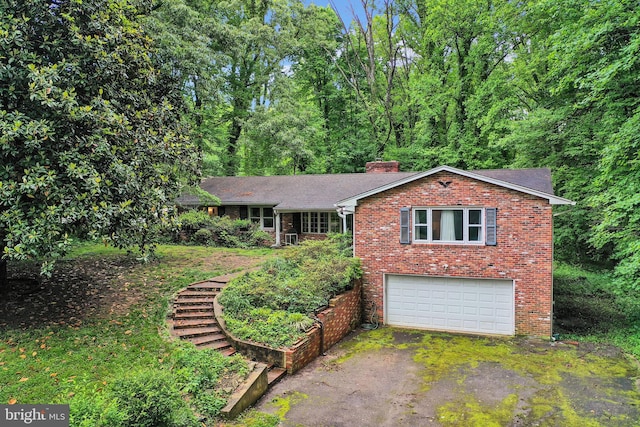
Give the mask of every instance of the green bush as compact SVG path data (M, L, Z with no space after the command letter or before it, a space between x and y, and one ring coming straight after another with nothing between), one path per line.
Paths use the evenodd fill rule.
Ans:
M201 210L197 210L192 210L186 211L178 216L178 223L182 229L191 229L195 230L214 226L214 218L217 218L209 215L207 212Z
M192 240L199 244L201 244L207 246L212 244L213 240L213 235L210 229L202 228L193 233Z
M219 298L220 302L225 308L224 317L231 332L238 337L276 347L290 346L303 336L306 329L314 323L312 316L319 309L327 305L330 298L350 288L353 281L362 275L359 260L352 257L349 243L341 236L331 236L327 239L320 241L306 241L283 252L283 256L267 261L260 271L247 274L234 280L224 289Z
M560 337L615 344L636 357L640 357L640 298L633 292L621 293L610 271L598 268L588 269L558 262L554 267L554 331L560 333Z
M272 239L269 234L261 230L258 225L248 220L233 220L228 217L209 216L207 212L199 210L191 210L181 214L178 218L178 222L180 231L175 240L189 244L194 244L212 246L240 248L247 248L272 244ZM167 233L173 233L173 231L167 230Z
M189 394L189 400L197 413L210 420L218 417L222 408L226 405L228 396L218 386L223 377L231 372L236 372L243 377L248 374L248 365L239 353L229 358L212 349L205 349L201 350L194 347L185 347L174 354L175 362L175 372L177 379L182 386L183 392Z
M152 369L132 374L115 380L111 387L110 392L117 405L105 414L103 425L118 427L168 427L191 426L196 424L195 418L183 399L180 391L176 385L173 377L169 372L156 369Z

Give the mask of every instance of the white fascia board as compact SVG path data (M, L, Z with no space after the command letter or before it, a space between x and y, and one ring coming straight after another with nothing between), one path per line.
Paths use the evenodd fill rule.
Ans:
M354 209L358 204L359 200L394 188L423 178L441 172L448 172L463 176L520 192L536 196L548 200L551 205L575 205L574 201L536 190L489 177L471 172L465 171L448 166L440 166L430 170L414 175L374 189L337 202L335 206L350 209Z

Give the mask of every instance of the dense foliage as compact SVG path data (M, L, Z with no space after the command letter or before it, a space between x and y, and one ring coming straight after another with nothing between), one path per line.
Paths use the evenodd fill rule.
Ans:
M640 299L636 293L621 293L613 280L610 271L598 269L587 269L565 264L558 264L555 269L554 278L554 299L555 303L554 318L554 331L560 334L561 340L576 339L614 344L636 357L640 357Z
M170 206L185 184L193 184L199 168L199 154L189 142L187 129L183 125L183 103L178 80L158 64L153 41L140 27L139 18L144 11L128 1L114 0L0 0L0 242L5 260L44 259L43 271L50 271L51 262L65 253L73 235L99 239L119 247L139 246L144 251L152 242L154 225L170 220Z
M226 216L211 216L200 210L190 210L179 215L176 221L178 228L177 234L170 228L168 232L177 242L210 246L237 248L246 248L271 245L273 240L267 232L261 230L259 225L248 220L237 219L233 220Z
M315 312L327 305L330 298L350 288L354 279L361 276L359 259L353 258L344 235L331 235L327 240L317 241L306 241L297 246L286 249L282 256L266 262L260 271L247 274L233 281L224 289L219 298L221 304L225 307L224 318L229 329L236 337L266 344L276 348L289 346L305 335L304 331L314 323L313 316Z
M229 2L181 0L163 3L149 18L169 57L182 59L174 63L193 108L189 115L196 126L196 139L205 152L207 174L267 174L362 172L366 161L381 158L399 160L404 170L425 170L442 164L469 169L515 167L551 167L557 194L577 202L577 207L559 207L556 223L556 257L570 263L596 263L617 268L616 282L624 290L640 289L639 207L640 63L640 26L637 2L629 0L536 0L524 2L455 0L363 0L364 12L354 16L338 16L329 8L306 6L299 0L240 1Z

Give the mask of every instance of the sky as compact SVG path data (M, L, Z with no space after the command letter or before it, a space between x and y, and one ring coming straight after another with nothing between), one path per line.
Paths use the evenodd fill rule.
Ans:
M360 16L363 16L363 10L361 0L304 0L304 5L314 4L323 7L330 6L336 10L347 26L350 24L353 19L353 11Z

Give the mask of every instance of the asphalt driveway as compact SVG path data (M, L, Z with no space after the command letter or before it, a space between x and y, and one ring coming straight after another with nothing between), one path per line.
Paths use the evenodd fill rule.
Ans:
M294 375L287 377L268 392L257 404L257 411L278 414L284 426L483 426L574 426L579 427L640 425L640 395L637 379L640 373L636 362L626 357L615 347L579 343L552 343L539 340L482 338L397 329L385 327L374 331L357 331L334 347L325 355Z

